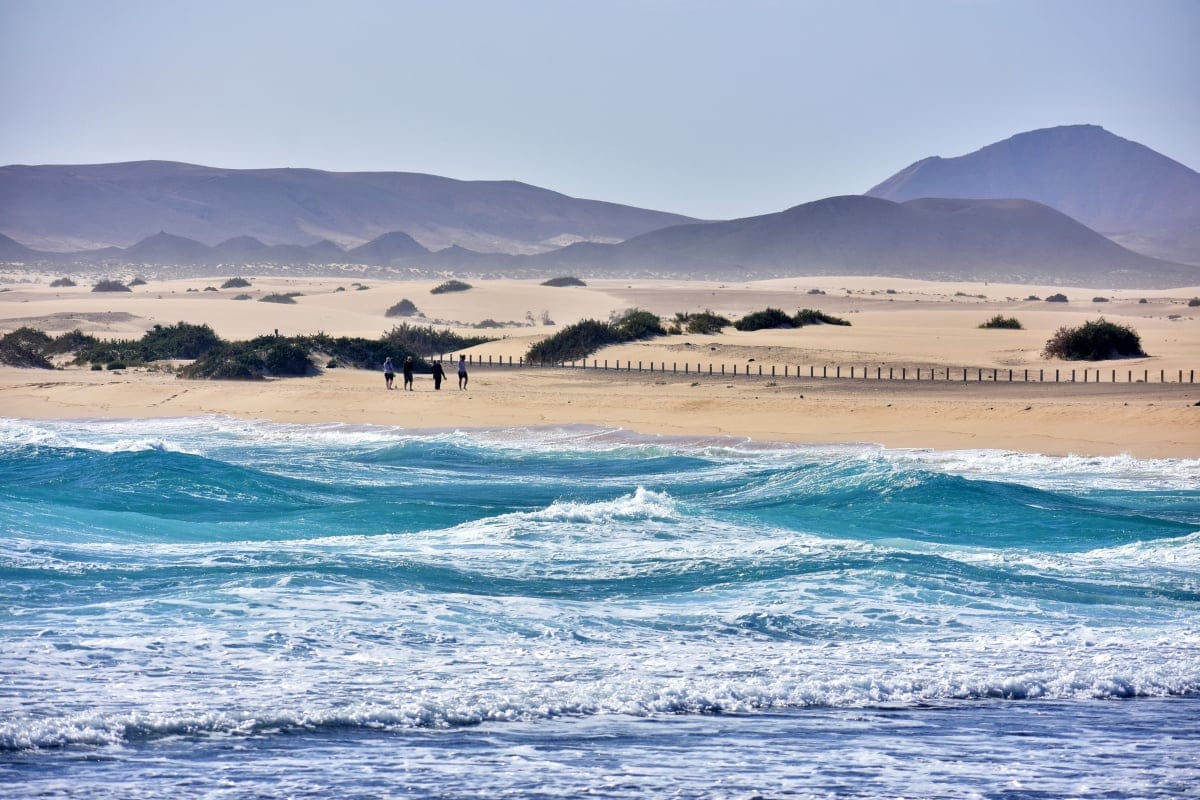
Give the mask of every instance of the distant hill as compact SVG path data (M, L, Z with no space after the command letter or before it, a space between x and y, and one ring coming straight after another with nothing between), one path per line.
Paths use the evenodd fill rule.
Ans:
M0 233L0 261L25 261L37 256L34 251L9 237Z
M1200 284L1200 267L1154 259L1129 251L1050 207L1028 200L922 199L900 203L864 196L842 196L812 202L777 213L729 221L672 226L615 244L576 243L556 251L531 255L483 253L455 246L432 252L402 232L390 232L349 251L325 241L309 245L268 245L252 237L236 237L211 247L197 241L160 232L126 248L108 248L70 254L36 253L18 245L20 260L61 265L160 265L173 275L220 274L240 265L275 265L287 271L312 274L339 264L374 267L374 274L475 274L541 276L569 273L598 278L635 275L708 279L743 279L795 275L872 275L934 279L1019 282L1104 287L1169 287Z
M350 262L386 266L398 265L411 257L428 255L430 251L405 233L396 231L384 234L363 245L352 249L342 257Z
M1105 287L1164 287L1200 284L1200 268L1150 258L1126 249L1050 207L1028 200L923 199L900 203L864 196L841 196L808 203L778 213L723 222L674 226L612 245L577 244L552 253L516 260L586 274L638 272L720 278L783 275L881 275L916 278L1022 282Z
M1127 247L1153 256L1200 265L1200 173L1144 146L1115 135L1096 125L1072 125L1025 132L962 156L951 158L932 157L916 162L869 190L868 196L897 201L929 197L1031 199L1053 207Z
M234 170L160 161L90 165L0 166L0 231L26 246L47 251L73 251L130 246L161 230L209 245L249 236L267 245L304 244L327 238L343 247L356 247L386 233L402 230L429 249L441 249L455 244L481 251L528 253L547 251L565 240L618 241L665 226L691 221L688 217L598 201L578 199L516 181L463 181L416 173L383 172L339 173L308 169Z

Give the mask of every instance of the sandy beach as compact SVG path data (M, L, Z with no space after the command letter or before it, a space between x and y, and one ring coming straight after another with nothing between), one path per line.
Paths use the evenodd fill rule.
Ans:
M422 429L584 424L676 436L729 436L762 441L869 443L905 448L996 449L1080 456L1200 457L1200 384L1188 383L1200 365L1200 308L1187 306L1200 287L1149 291L925 282L883 278L796 278L743 284L644 280L589 281L586 287L547 288L532 280L470 280L470 291L432 295L436 281L384 282L356 278L254 279L248 289L219 289L223 279L151 281L129 293L93 293L84 278L77 287L51 289L48 276L7 275L0 293L0 333L27 325L54 334L76 329L102 337L137 338L154 324L205 323L226 339L243 339L266 333L379 336L399 322L446 325L464 334L496 336L497 340L465 351L475 362L468 391L458 391L454 377L437 393L428 376L417 376L416 392L385 391L380 372L333 368L313 377L240 383L182 380L166 364L111 372L68 366L53 371L0 367L0 415L21 418L140 418L221 415L292 422L394 425ZM640 306L669 320L677 312L711 310L734 318L770 306L788 311L811 307L850 321L850 326L810 326L803 329L672 336L607 348L588 363L633 365L630 371L486 366L486 361L518 360L532 343L573 322ZM1040 350L1054 330L1100 317L1134 327L1149 358L1087 364L1043 359ZM997 313L1018 318L1024 330L986 330L977 326ZM385 311L403 298L413 300L422 317L388 318ZM268 293L298 292L293 305L257 302ZM1051 376L1058 369L1060 382L1025 382L1026 375ZM1068 295L1066 304L1035 300L1058 292ZM874 378L904 372L907 381ZM842 379L809 378L841 371Z

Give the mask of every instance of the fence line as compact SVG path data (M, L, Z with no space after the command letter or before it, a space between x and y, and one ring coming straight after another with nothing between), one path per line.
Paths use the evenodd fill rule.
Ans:
M1013 369L968 367L916 367L912 368L876 365L872 367L856 365L808 365L806 375L801 365L783 365L781 373L775 364L765 373L763 364L755 364L756 371L747 363L739 373L739 364L691 362L637 361L636 371L632 360L615 360L611 366L608 359L592 359L589 367L588 359L566 362L530 362L523 357L485 356L472 354L467 357L468 368L498 367L511 368L569 369L655 373L688 376L763 377L808 379L947 382L976 383L988 382L1059 383L1164 383L1194 384L1195 370L1181 370L1169 375L1165 369L1158 370L1156 377L1151 369L1127 370L1092 368L1066 368Z

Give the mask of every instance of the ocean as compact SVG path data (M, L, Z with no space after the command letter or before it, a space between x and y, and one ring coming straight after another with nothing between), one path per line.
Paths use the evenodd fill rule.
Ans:
M141 421L0 421L0 794L14 798L479 798L1056 797L1195 798L1200 781L1200 462L758 443L718 438L663 438L588 427L432 431L350 425L292 425L208 417Z

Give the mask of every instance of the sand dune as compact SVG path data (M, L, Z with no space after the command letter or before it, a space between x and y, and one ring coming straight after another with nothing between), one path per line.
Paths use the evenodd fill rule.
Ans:
M283 420L383 424L422 428L584 423L676 435L717 435L807 442L871 442L900 447L997 448L1064 454L1200 457L1200 384L1157 384L1160 371L1172 382L1200 368L1200 309L1186 305L1200 287L1148 292L978 284L947 284L880 278L789 279L739 284L671 281L594 281L586 287L547 288L533 281L473 280L470 291L432 295L436 280L393 283L347 279L251 279L251 288L205 291L221 283L209 280L152 282L129 293L92 293L89 282L67 289L50 289L48 276L24 283L9 275L0 294L0 332L28 325L53 333L77 329L103 337L136 338L154 324L207 323L225 338L241 339L275 331L377 337L401 321L442 324L497 340L466 351L476 361L519 359L533 342L571 323L637 306L670 318L675 312L709 310L735 317L772 305L790 312L805 306L843 317L853 325L703 336L674 336L606 348L593 359L655 366L655 373L473 367L470 389L435 392L424 377L415 393L385 392L380 375L364 370L329 370L322 376L248 383L180 380L166 369L131 369L118 374L71 367L52 371L0 368L0 414L16 417L141 417L219 414ZM1136 328L1150 358L1088 364L1048 361L1039 354L1047 338L1058 328L1102 316ZM864 381L860 376L948 368L954 378L966 369L969 381ZM1091 368L1089 383L1025 384L1024 373L1081 370ZM977 325L996 313L1018 317L1025 330L982 330ZM387 308L407 297L424 316L405 320L385 317ZM264 294L297 292L294 305L258 302ZM806 376L840 368L857 380L814 380ZM1000 370L996 382L976 382L978 370ZM1066 304L1024 298L1066 293ZM1123 383L1132 371L1135 381L1148 373L1151 383ZM486 319L508 327L479 329ZM1114 369L1121 383L1107 384ZM1093 383L1097 367L1105 383Z

